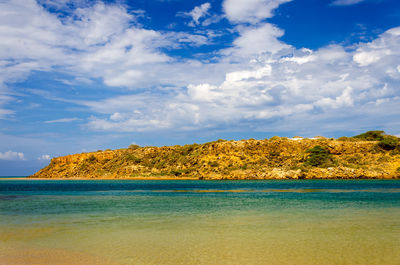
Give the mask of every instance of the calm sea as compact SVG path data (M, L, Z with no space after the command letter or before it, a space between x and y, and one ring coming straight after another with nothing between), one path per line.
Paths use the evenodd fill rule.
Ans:
M94 180L50 180L0 179L0 264L183 264L395 264L400 264L400 181L380 180L239 181L190 181Z

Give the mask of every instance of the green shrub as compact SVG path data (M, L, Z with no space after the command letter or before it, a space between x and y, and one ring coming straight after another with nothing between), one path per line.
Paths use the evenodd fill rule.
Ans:
M182 172L179 170L172 170L169 172L173 175L178 176L182 175Z
M315 146L312 148L305 151L309 154L304 164L307 165L315 167L319 167L328 166L332 164L333 163L332 156L329 151L324 148L320 146Z
M377 161L377 162L381 163L388 162L391 160L390 157L386 156L382 156L378 158Z
M187 168L185 169L180 169L172 170L171 169L170 174L177 176L179 176L189 174L193 171L195 170L192 168Z
M89 162L93 162L97 161L97 159L93 154L89 156L89 157L85 160Z
M124 156L124 160L127 161L131 161L135 163L141 163L142 161L142 159L135 156L136 155L131 154L127 154Z
M136 144L131 144L131 146L130 144L128 148L131 149L135 150L136 149L140 148L140 146Z
M194 144L190 145L179 146L176 148L176 152L179 152L179 155L187 156L188 155L194 151L197 147L197 144Z
M365 133L363 133L352 137L360 140L371 141L379 141L383 140L385 136L384 137L385 132L383 131L368 131Z
M356 155L346 157L346 161L353 164L359 164L362 160L362 156L359 154L354 154Z
M390 156L395 156L400 154L400 145L398 146L388 154L392 155Z
M378 144L378 146L385 150L392 150L396 149L396 148L399 144L399 139L397 137L393 136L385 136L384 139L380 140Z

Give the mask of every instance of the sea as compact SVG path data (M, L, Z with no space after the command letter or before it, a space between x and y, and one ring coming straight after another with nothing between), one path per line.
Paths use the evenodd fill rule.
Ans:
M0 178L0 265L41 264L97 264L101 265L112 264L197 264L308 264L400 264L400 180L259 180L255 181L159 180L36 180L24 178Z

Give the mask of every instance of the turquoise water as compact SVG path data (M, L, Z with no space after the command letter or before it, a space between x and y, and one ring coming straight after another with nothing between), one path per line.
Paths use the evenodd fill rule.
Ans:
M52 180L0 179L0 264L400 264L400 181L390 180L322 180L288 181L205 181L183 180L179 181L113 180Z

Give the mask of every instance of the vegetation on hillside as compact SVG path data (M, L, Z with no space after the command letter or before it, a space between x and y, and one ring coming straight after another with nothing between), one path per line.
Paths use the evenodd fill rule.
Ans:
M260 140L253 139L237 141L219 140L203 144L194 144L181 146L143 147L132 145L125 149L103 151L66 156L53 159L49 165L34 175L34 177L51 177L68 178L74 177L91 178L159 177L164 176L179 178L186 177L204 179L244 179L293 178L322 178L326 177L341 178L384 178L400 177L400 155L399 138L385 134L381 131L371 131L350 138L328 139L321 137L314 139L290 139L276 136L270 139Z
M305 162L304 163L305 165L309 165L315 167L327 167L333 165L334 161L331 154L330 154L329 150L318 145L308 150L305 152L309 154Z

